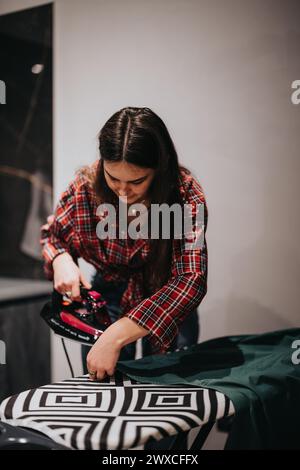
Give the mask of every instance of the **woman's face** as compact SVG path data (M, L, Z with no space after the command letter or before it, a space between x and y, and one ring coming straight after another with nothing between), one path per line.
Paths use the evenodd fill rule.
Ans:
M123 161L121 162L108 162L104 161L103 164L104 173L106 181L109 187L116 195L122 199L122 197L127 196L127 203L130 204L140 202L147 197L147 193L154 176L155 170L148 168L142 168L132 164Z

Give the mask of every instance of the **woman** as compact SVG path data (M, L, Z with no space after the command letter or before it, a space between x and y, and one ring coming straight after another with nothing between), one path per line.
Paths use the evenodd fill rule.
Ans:
M142 337L143 355L167 352L176 348L196 343L198 339L198 319L196 309L207 292L207 250L205 236L207 221L207 208L202 188L188 170L179 165L173 142L163 121L149 108L126 107L115 113L105 124L99 134L100 160L81 169L62 195L56 208L53 220L42 232L43 253L47 278L54 280L54 288L62 294L67 293L75 300L80 300L80 283L87 287L91 287L82 274L77 264L78 257L82 257L96 268L97 273L93 280L93 287L99 290L108 302L110 316L113 322L90 349L87 356L87 370L92 380L101 379L107 374L112 376L118 359L134 359L136 341ZM184 238L175 237L175 222L171 219L170 236L163 239L161 229L157 238L138 237L132 238L120 233L120 220L107 222L116 230L116 235L105 239L98 236L98 224L106 220L107 213L97 206L106 203L117 209L128 208L128 224L132 223L138 215L131 209L133 204L140 203L145 209L139 213L139 229L147 222L150 228L155 224L150 208L155 204L180 205L191 204L193 223L195 224L195 206L204 208L204 241L201 247L187 250Z

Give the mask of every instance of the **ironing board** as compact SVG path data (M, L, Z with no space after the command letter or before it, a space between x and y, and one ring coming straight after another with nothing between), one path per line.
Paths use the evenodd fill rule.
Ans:
M170 449L200 450L215 422L220 419L234 414L234 407L229 398L219 392L205 388L175 385L169 386L137 382L118 371L115 375L96 382L91 381L85 375L25 391L5 399L0 406L0 420L11 425L38 431L56 443L74 449L90 450L155 449L155 443L160 443L160 447Z

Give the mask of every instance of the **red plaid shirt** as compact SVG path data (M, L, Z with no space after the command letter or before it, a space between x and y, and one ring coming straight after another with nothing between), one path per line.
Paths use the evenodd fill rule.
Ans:
M199 306L207 291L207 249L205 237L208 215L206 203L202 187L194 177L181 172L181 178L180 193L185 204L191 204L194 209L195 204L204 204L204 242L201 247L187 250L183 238L173 240L173 247L171 275L167 283L151 296L146 297L143 292L143 278L141 269L131 270L135 263L145 263L149 252L149 240L140 238L134 240L130 239L110 238L101 241L96 235L96 226L102 216L96 215L97 205L96 196L84 176L76 176L61 196L54 213L55 219L48 229L43 229L41 238L42 250L45 261L44 269L48 279L53 280L52 261L57 255L66 251L70 253L75 261L79 258L83 258L101 272L104 279L108 281L128 281L127 287L122 297L120 304L122 316L126 316L148 330L151 343L155 353L162 353L166 352L177 335L179 326L189 313ZM95 169L97 161L92 165Z

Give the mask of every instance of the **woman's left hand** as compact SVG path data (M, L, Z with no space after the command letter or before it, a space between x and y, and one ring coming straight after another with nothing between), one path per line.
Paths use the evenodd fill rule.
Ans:
M143 337L149 334L149 331L132 320L126 317L122 317L109 326L103 333L92 347L87 356L87 367L91 380L102 380L107 373L110 376L114 374L116 365L120 355L122 347Z
M89 374L91 380L102 380L106 375L112 376L115 371L115 367L119 357L121 350L121 346L116 341L112 341L112 338L103 334L102 334L96 342L92 347L87 356L87 367Z

